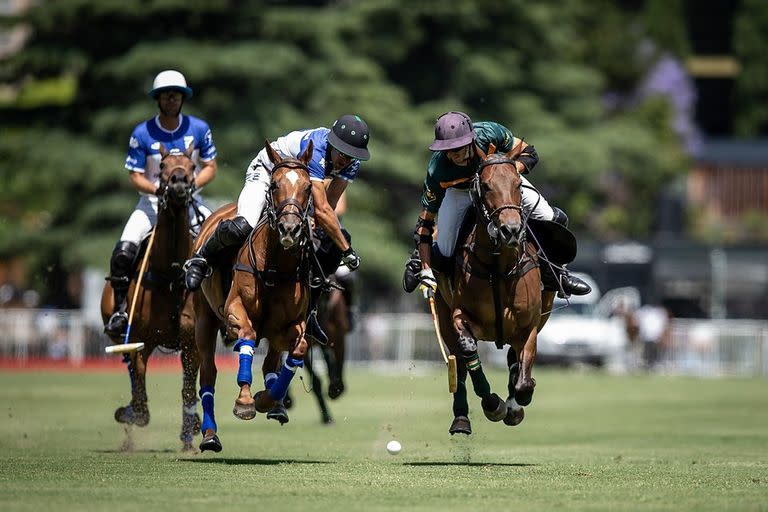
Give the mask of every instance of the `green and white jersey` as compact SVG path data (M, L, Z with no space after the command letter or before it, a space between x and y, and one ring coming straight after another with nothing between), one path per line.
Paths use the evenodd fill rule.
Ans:
M462 188L467 188L471 178L477 170L480 163L480 158L476 154L467 166L458 166L452 163L446 156L444 151L438 151L433 153L428 165L427 175L424 182L424 187L421 201L424 208L431 213L437 213L445 195L446 190L451 187ZM487 121L473 123L476 134L475 143L486 153L491 143L495 145L497 153L506 153L513 148L515 137L509 129L498 123Z

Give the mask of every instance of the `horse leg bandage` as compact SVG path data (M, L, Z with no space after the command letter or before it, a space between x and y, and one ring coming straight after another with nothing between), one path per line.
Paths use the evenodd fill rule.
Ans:
M265 389L269 390L278 378L278 374L271 372L273 373L268 373L264 378Z
M211 386L202 386L199 392L201 399L203 411L203 420L201 426L201 430L204 434L206 430L211 429L215 431L217 430L214 411L214 388Z
M303 359L297 359L289 356L280 371L280 373L277 379L268 390L270 397L276 401L280 401L284 399L291 381L298 367L303 367Z
M237 377L238 386L242 386L246 384L250 385L252 382L252 368L253 354L255 346L255 342L253 340L241 339L234 345L233 350L239 352L239 365Z

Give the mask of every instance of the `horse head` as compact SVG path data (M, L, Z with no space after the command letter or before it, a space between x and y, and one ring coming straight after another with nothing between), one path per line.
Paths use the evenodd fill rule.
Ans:
M480 148L476 147L481 160L480 166L473 178L470 190L472 201L478 215L478 222L485 223L488 234L493 244L497 246L505 246L509 248L518 248L521 244L525 237L525 223L527 219L523 217L522 208L521 177L516 167L514 157L518 151L514 149L505 154L495 154L495 148L492 144L487 155Z
M312 140L298 159L294 158L284 157L272 148L269 141L265 141L265 146L269 159L274 165L272 172L268 197L267 212L271 228L277 232L281 246L286 249L290 249L303 240L306 232L304 228L311 205L312 187L307 166L312 157L313 145Z
M168 150L161 144L159 149L161 157L160 166L160 184L162 191L160 198L161 209L170 204L174 208L188 205L192 199L194 191L194 173L196 166L192 159L193 143L183 152L176 149Z

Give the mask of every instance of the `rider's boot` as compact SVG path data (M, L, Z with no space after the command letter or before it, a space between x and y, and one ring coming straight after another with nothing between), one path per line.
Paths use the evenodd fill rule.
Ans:
M185 283L187 288L192 291L199 289L204 279L212 273L211 264L226 249L241 246L253 229L244 217L239 216L232 219L228 219L219 223L214 232L196 253L184 264L185 274Z
M572 295L585 295L591 292L591 287L581 279L569 273L565 266L559 267L554 265L550 268L549 262L544 261L540 261L540 268L542 281L545 290L552 291L556 291L559 298L566 298Z
M421 260L420 259L418 249L414 249L405 264L405 271L403 277L403 288L407 293L411 293L418 287L420 280L418 275L422 268Z
M310 340L323 345L327 345L328 341L328 337L321 327L317 318L317 306L320 296L323 291L322 286L318 286L310 289L310 295L309 314L307 318L307 322L305 334Z
M113 312L105 326L105 333L112 337L117 337L124 334L127 328L128 318L126 313L127 305L127 295L135 260L139 250L138 245L128 241L119 241L114 248L110 263L110 275L107 279L112 283L114 302Z

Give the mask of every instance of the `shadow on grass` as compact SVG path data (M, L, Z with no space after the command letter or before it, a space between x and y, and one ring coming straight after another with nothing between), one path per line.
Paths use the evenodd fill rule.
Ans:
M209 464L238 465L267 465L290 464L329 464L332 462L313 460L285 459L270 459L248 458L186 458L182 459L179 459L179 462L187 462Z
M519 463L503 463L481 462L455 462L411 462L405 463L402 465L411 466L456 466L479 467L486 467L490 466L501 467L528 467L537 466L537 464Z

